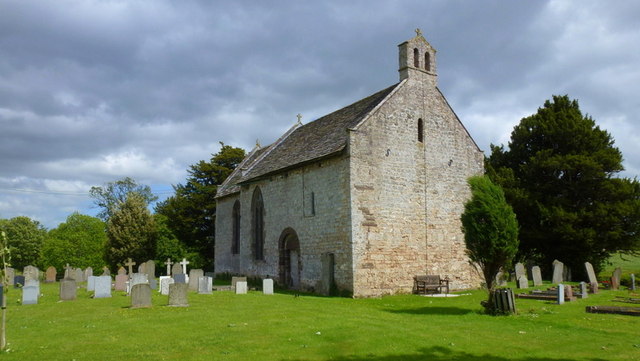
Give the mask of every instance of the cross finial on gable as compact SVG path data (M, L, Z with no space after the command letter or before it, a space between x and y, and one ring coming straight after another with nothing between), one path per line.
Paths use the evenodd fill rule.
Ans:
M301 124L302 115L299 113L297 114L298 124Z
M261 148L261 146L259 140L260 139L256 139L256 147Z
M421 28L417 28L415 29L416 35L417 36L421 36L423 35L420 29Z

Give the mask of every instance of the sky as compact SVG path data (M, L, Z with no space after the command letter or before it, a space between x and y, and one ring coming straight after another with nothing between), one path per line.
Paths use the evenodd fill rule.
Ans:
M0 0L0 218L27 216L52 229L74 212L93 215L98 212L89 196L89 188L127 177L149 186L162 200L172 194L172 185L186 182L188 167L218 152L222 143L251 150L258 140L262 146L271 143L295 123L300 112L304 124L398 82L398 44L415 36L416 27L437 50L438 87L485 154L489 154L491 144L507 144L513 127L554 95L568 94L600 127L610 132L624 157L624 178L640 175L640 20L640 2L631 0L603 1L469 1L433 0L401 1L307 1L113 0Z

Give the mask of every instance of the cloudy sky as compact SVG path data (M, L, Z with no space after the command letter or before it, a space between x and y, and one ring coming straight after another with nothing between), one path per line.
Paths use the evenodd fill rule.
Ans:
M437 50L439 87L485 153L491 144L507 143L512 127L555 94L566 94L579 100L581 108L612 134L625 159L625 177L640 175L640 1L434 1L307 1L31 0L0 0L0 219L26 215L52 229L74 211L95 215L88 193L90 187L129 176L151 187L163 199L171 194L173 184L185 182L187 167L219 151L219 141L250 150L258 138L262 144L270 143L294 123L299 112L305 123L398 82L397 45L414 36L417 27Z

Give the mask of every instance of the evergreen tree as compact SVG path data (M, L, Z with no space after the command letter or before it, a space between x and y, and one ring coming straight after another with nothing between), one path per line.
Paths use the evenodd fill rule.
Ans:
M31 265L35 266L39 264L40 251L47 233L46 229L37 221L24 216L20 216L10 219L0 219L0 231L4 231L8 240L8 247L11 254L13 268L14 267L20 270L26 266Z
M574 275L584 272L583 262L590 261L598 271L607 258L614 252L634 252L638 249L640 224L640 185L636 179L616 178L616 174L622 170L622 154L614 145L614 141L610 134L596 125L592 118L581 113L578 102L566 96L554 96L552 101L546 101L536 114L522 119L512 132L508 148L492 146L492 152L486 162L487 174L504 189L507 199L516 212L520 228L520 251L518 257L532 259L540 263L543 268L549 267L554 259L558 259L574 270Z

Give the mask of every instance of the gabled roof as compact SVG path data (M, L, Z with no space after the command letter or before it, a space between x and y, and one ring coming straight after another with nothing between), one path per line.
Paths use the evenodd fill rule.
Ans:
M320 159L326 158L341 153L346 147L348 139L347 130L354 127L382 102L400 83L391 86L343 108L304 125L295 126L274 143L264 148L259 155L253 150L238 167L219 188L217 198L239 192L239 184L246 183ZM243 167L244 171L238 170Z

